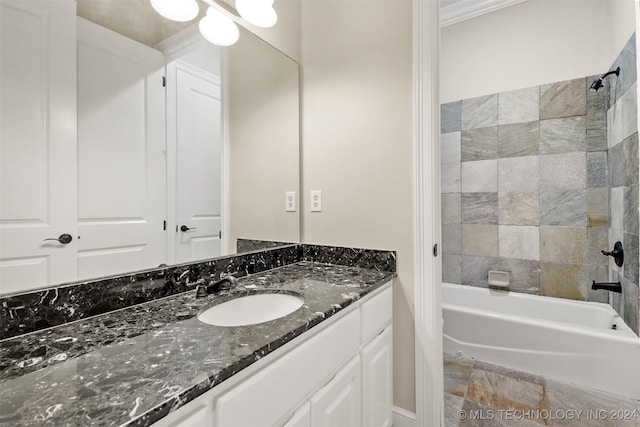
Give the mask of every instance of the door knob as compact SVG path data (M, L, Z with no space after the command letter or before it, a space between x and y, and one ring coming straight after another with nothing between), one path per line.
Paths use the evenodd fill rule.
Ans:
M182 232L186 232L190 230L194 230L196 229L195 227L191 228L185 225L182 225L180 228L180 229Z
M57 241L62 244L66 244L70 243L73 239L71 235L69 234L62 234L57 238L49 238L42 240L45 241Z

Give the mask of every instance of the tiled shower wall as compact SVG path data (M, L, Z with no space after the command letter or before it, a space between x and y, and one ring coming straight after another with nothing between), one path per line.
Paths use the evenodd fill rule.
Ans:
M619 65L621 69L620 76L611 80L607 86L608 103L607 120L608 156L610 176L610 199L609 246L612 247L617 240L623 243L625 257L623 267L617 267L613 262L609 263L610 277L612 281L620 281L623 286L623 294L611 294L612 298L611 303L629 325L638 331L638 256L639 227L638 222L638 162L637 83L635 37L632 37L612 65L612 70Z
M442 185L443 281L486 287L488 270L502 270L511 272L511 290L573 299L608 302L608 291L591 291L591 280L608 281L610 260L599 251L612 248L610 244L610 219L625 221L616 209L609 209L609 198L620 196L610 186L616 182L608 171L614 168L610 158L607 126L612 120L608 89L590 93L587 88L596 77L588 77L442 104ZM637 308L637 217L638 213L637 172L637 137L627 142L623 164L636 166L635 184L627 180L626 203L628 234L635 230L635 263L627 264L629 270L635 269L636 279L628 278L635 286L635 302ZM615 115L630 126L631 102L635 106L635 93L624 98L622 94ZM635 205L635 229L630 223ZM606 85L615 84L615 76L607 80ZM626 173L630 180L633 172L629 169Z

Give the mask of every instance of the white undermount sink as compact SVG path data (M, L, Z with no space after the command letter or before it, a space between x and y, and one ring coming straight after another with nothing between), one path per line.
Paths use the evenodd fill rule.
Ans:
M197 316L200 321L215 326L242 326L256 324L265 322L286 316L301 307L304 301L302 297L298 295L279 293L260 293L239 297L211 307L203 311Z

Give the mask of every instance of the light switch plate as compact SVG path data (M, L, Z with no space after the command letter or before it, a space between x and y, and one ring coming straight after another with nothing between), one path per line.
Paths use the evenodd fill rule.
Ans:
M285 208L286 212L296 212L296 192L294 191L290 191L285 193L286 199L286 206Z
M320 190L312 190L311 193L311 212L322 212L322 191Z

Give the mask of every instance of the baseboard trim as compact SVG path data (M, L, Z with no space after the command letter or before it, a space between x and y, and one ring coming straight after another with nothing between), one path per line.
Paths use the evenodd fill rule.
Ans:
M393 406L392 410L393 414L393 427L416 427L416 414L396 406Z

